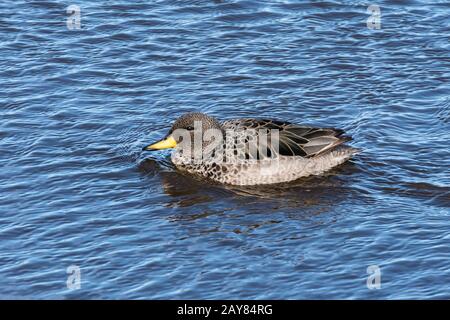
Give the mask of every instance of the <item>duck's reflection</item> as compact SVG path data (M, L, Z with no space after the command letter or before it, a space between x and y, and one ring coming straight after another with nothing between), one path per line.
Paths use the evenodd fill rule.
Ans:
M139 163L138 169L148 177L155 177L159 179L164 192L166 195L170 196L167 202L166 206L173 207L187 207L206 202L213 201L213 200L208 194L204 192L205 186L204 182L183 174L175 169L168 159L158 160L158 161L148 158Z
M169 219L177 221L202 219L213 214L229 212L237 214L266 213L270 220L270 214L283 212L290 218L300 219L306 216L315 215L330 211L355 191L348 185L355 170L355 163L347 163L331 171L327 175L305 178L289 183L272 185L250 186L224 186L179 172L172 165L168 159L158 161L148 158L139 163L139 170L155 183L155 179L160 181L164 193L168 196L166 206L172 208L179 209L180 214L172 215ZM255 222L255 225L260 225L266 222Z

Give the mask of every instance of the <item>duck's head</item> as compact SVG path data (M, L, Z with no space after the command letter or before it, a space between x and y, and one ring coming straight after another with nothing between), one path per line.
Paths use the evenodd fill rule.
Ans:
M178 118L173 124L165 138L157 142L144 147L143 150L149 151L154 150L158 150L186 146L189 142L189 146L193 146L198 142L197 139L205 140L205 133L217 132L221 133L222 131L221 124L214 118L203 113L195 112L190 113L187 113Z

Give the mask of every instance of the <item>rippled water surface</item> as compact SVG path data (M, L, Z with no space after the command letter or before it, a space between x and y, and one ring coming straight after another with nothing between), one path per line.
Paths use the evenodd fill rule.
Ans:
M143 299L180 298L278 298L282 299L359 298L450 298L450 97L450 6L448 1L378 1L381 11L381 30L366 27L368 1L247 1L243 0L201 1L75 1L81 9L81 29L69 30L66 23L68 1L1 1L0 7L0 297L51 298L120 298ZM287 185L244 188L224 187L179 174L170 163L167 152L141 154L141 147L163 136L174 119L185 112L194 110L206 112L222 120L237 117L267 117L314 125L340 127L355 138L351 145L364 149L361 155L323 176L304 179ZM67 268L73 264L81 269L81 289L67 289ZM381 289L368 290L366 283L370 264L381 269Z

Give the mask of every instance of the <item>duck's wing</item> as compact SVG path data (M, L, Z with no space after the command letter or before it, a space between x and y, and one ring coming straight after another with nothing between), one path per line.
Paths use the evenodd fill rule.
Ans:
M260 136L266 133L268 138L264 140L257 139L253 139L253 141L259 140L259 147L267 148L266 153L269 157L275 153L285 156L300 156L305 158L309 158L317 156L331 150L345 142L351 140L351 137L344 135L344 131L340 129L330 128L321 128L297 125L289 122L265 119L238 119L226 121L222 124L224 129L240 133L237 135L247 142L249 136ZM278 139L276 134L271 135L271 130L278 130Z

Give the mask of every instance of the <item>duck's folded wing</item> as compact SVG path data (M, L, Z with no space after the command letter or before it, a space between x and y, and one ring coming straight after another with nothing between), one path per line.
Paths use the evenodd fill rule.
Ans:
M269 155L276 153L284 156L299 156L309 158L317 156L331 150L345 142L351 140L351 137L344 135L344 131L340 129L330 128L321 128L297 125L292 123L273 120L259 119L240 119L224 122L225 128L237 131L247 131L249 135L258 135L267 134L268 139L258 139L259 148L267 148L266 154Z

